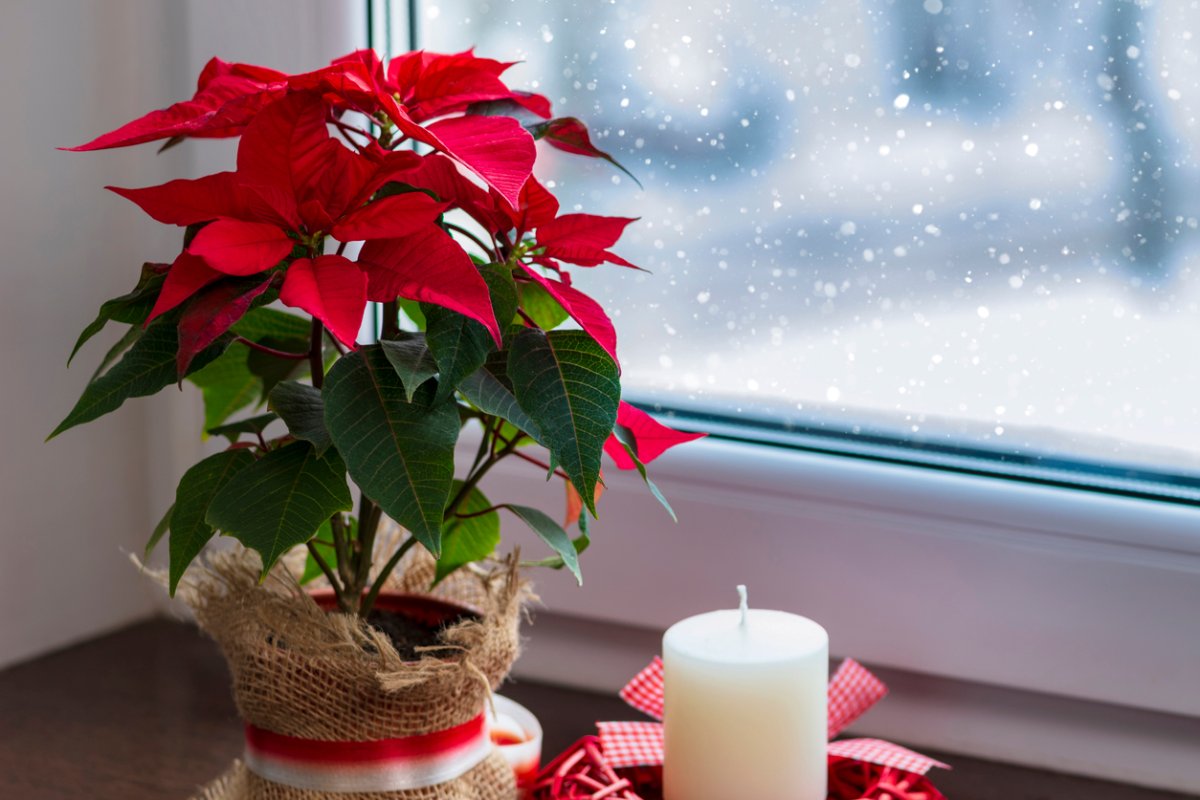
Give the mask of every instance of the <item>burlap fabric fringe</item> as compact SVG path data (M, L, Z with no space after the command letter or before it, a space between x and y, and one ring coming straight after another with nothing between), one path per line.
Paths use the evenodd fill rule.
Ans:
M443 632L444 647L425 653L416 661L404 662L386 636L349 615L324 612L282 565L260 584L258 556L246 551L217 554L188 571L179 593L194 612L199 626L217 641L230 667L236 704L242 718L257 727L283 735L319 740L368 741L422 734L454 727L478 716L518 655L518 628L524 602L532 595L517 574L515 558L487 569L462 569L430 592L434 564L422 548L412 548L388 589L431 595L463 605L479 613L478 619L461 622ZM436 786L405 791L327 794L273 783L247 770L240 760L196 796L196 800L315 800L330 796L346 800L512 800L517 796L512 771L496 749L482 762L458 778Z

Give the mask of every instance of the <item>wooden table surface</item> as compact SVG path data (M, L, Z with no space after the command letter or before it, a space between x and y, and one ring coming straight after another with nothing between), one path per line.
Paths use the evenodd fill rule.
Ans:
M228 695L226 670L214 644L188 625L164 620L142 623L77 646L0 672L0 798L16 800L57 800L68 797L95 800L185 800L197 786L216 776L241 750L241 729ZM937 785L952 800L1177 800L1183 796L1009 766L943 753L930 753L954 765L954 772L936 774ZM546 734L544 755L551 757L593 728L595 719L630 719L631 712L619 699L546 685L512 683L502 692L530 708L542 721Z

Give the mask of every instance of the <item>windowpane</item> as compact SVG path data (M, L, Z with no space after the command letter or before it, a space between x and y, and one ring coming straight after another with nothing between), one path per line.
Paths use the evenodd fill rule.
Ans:
M1200 315L1197 179L1200 8L1189 2L1029 3L1015 0L731 3L708 0L616 0L604 3L462 0L425 0L420 15L422 46L445 52L474 45L491 57L526 60L510 73L514 82L549 94L560 113L588 120L599 143L640 177L644 190L602 162L548 154L539 174L564 199L564 208L642 217L615 250L653 275L612 267L575 271L582 286L614 310L628 393L680 407L820 429L877 433L913 442L1031 455L1052 453L1121 466L1200 476L1199 375L1191 363Z

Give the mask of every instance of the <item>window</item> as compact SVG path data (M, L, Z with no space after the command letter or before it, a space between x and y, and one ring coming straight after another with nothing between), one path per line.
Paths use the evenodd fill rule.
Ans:
M562 576L537 577L546 608L520 673L609 692L644 662L656 630L729 597L733 582L748 582L757 603L807 614L828 627L834 652L894 670L892 719L875 715L861 731L928 746L1188 791L1200 782L1194 754L1162 743L1192 741L1200 703L1190 682L1200 655L1200 536L1200 441L1189 347L1197 308L1197 202L1189 199L1200 96L1193 31L1200 32L1200 9L1186 2L951 0L726 3L715 0L412 0L421 47L517 59L512 81L549 94L559 114L585 118L599 143L641 178L644 190L605 164L541 153L538 174L565 202L596 213L643 214L615 250L653 275L611 268L572 273L616 314L627 394L694 420L717 435L654 463L654 478L680 515L673 526L628 473L605 476L617 501L603 507L581 588ZM490 474L497 494L548 503L550 487L517 466ZM375 44L402 47L409 30L405 3L375 1Z
M643 212L617 251L653 275L604 268L579 279L613 310L624 341L648 343L623 349L627 394L702 419L702 427L744 438L776 440L873 456L1200 501L1200 429L1190 352L1197 321L1197 207L1188 189L1196 170L1200 11L1188 3L1099 2L1067 5L991 0L727 3L714 0L587 3L424 0L415 7L420 46L445 52L469 47L526 61L512 70L516 81L550 95L558 113L588 120L597 141L641 178L644 190L609 166L547 153L540 174L565 201L597 213ZM398 2L389 31L404 32L407 10Z

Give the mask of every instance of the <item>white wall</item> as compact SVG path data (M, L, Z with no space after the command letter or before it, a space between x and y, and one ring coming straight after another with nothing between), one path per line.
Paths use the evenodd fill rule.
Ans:
M87 154L58 152L54 146L77 144L150 110L191 95L199 68L212 55L267 64L293 72L318 67L364 40L360 0L273 0L248 4L227 0L168 3L145 0L42 0L6 4L0 34L2 192L0 199L0 481L0 665L15 662L122 625L155 612L161 592L135 573L125 554L138 551L172 495L175 481L195 451L190 444L199 425L194 399L169 390L153 400L130 401L121 411L44 444L43 440L74 402L111 337L97 337L68 372L64 364L75 337L103 300L131 289L143 260L169 261L178 250L178 233L148 220L134 206L102 190L105 184L138 186L231 166L225 144L185 145L157 157L152 146Z

